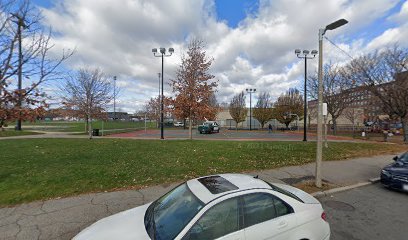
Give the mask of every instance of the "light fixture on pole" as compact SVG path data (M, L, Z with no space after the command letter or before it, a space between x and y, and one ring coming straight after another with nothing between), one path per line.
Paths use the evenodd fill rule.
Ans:
M250 132L252 129L252 101L251 103L252 99L252 93L255 93L256 91L255 87L254 89L250 88L252 89L246 89L246 92L250 94Z
M309 50L303 50L303 54L301 56L301 51L300 49L296 49L295 52L298 58L303 58L305 62L304 82L304 128L304 132L303 141L307 141L307 129L306 127L307 123L306 124L307 118L307 60L315 58L315 57L318 53L318 51L314 50L311 51L311 54ZM309 54L309 53L313 56L308 56Z
M113 95L114 99L114 111L113 120L116 120L116 83L117 77L115 76L113 76L114 84L114 97Z
M169 54L166 54L166 49L164 48L159 48L159 54L157 48L153 48L152 51L153 55L156 57L160 57L162 58L162 62L161 81L161 98L160 100L161 104L160 117L161 135L161 139L164 139L164 105L163 101L164 97L163 89L164 69L164 57L168 57L172 55L174 53L174 49L173 48L169 48L168 50Z
M322 132L323 128L322 126L323 114L322 109L323 111L323 37L327 30L333 30L348 23L348 21L344 19L340 19L328 25L323 29L319 29L318 39L319 43L319 54L318 77L318 105L317 128L317 138L316 161L316 170L315 175L316 179L315 183L317 187L322 188L322 175L321 171L322 159Z
M17 20L13 21L17 24L18 46L18 100L17 104L19 109L19 117L18 117L16 126L15 130L21 131L22 130L21 126L22 126L22 118L21 114L22 100L23 96L22 95L22 70L23 64L22 43L22 30L28 28L26 24L25 23L25 19L18 14L11 13L12 17L13 17Z

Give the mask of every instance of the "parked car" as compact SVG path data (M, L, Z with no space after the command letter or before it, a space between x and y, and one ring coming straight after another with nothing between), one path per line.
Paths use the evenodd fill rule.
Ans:
M172 239L190 240L195 239L274 239L278 240L305 239L328 240L330 236L330 229L329 224L326 220L326 215L319 201L302 190L283 184L271 184L252 176L239 174L220 174L190 180L180 185L155 201L111 216L98 221L79 233L73 240L113 239L132 240L155 239L159 240Z
M182 122L175 122L174 125L176 127L183 127L184 125L184 123Z
M387 166L382 169L381 174L380 180L383 185L390 188L395 189L406 191L408 191L408 151L400 156L395 156L393 159L395 162Z
M200 134L205 133L210 133L214 132L219 133L220 128L217 122L213 121L207 121L200 125L198 126L198 130Z

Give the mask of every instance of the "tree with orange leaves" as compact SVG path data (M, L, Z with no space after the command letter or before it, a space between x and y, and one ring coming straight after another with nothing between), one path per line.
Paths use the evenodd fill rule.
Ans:
M176 79L171 80L171 85L175 94L175 97L173 101L174 115L180 119L189 119L189 136L192 140L192 126L194 122L207 118L208 119L213 119L217 112L217 106L213 106L213 97L218 83L212 80L216 77L209 73L213 59L206 56L203 41L198 39L194 39L189 42L187 55L182 55L180 65L176 72Z

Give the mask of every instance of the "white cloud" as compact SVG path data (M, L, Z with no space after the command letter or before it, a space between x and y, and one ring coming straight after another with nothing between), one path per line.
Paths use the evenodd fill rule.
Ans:
M140 106L140 102L158 94L158 80L157 73L161 71L161 60L152 56L151 49L155 47L174 47L176 52L173 56L165 59L165 81L173 77L182 53L186 51L186 41L193 36L201 37L207 44L207 54L214 57L213 72L219 81L218 96L220 102L228 102L232 96L248 87L270 92L275 98L288 88L303 85L303 62L295 56L294 49L317 49L317 35L318 29L339 18L346 18L351 23L341 28L326 33L330 39L337 39L336 44L352 55L382 46L396 39L402 40L407 39L407 27L406 18L408 6L407 1L398 13L388 19L399 23L394 29L385 29L383 34L374 39L350 39L353 33L370 30L364 28L377 19L385 16L397 4L397 0L318 0L314 1L300 0L260 0L259 11L245 19L234 29L227 26L225 21L217 21L214 0L176 0L172 1L148 0L61 0L56 6L50 9L43 9L45 23L51 25L57 33L54 39L57 49L77 47L77 53L68 63L69 67L76 68L84 64L101 67L108 75L117 75L120 84L124 89L120 98L119 107L132 112ZM325 61L346 61L348 57L325 41ZM316 70L317 60L309 60L309 74ZM167 95L171 94L171 90L167 83L165 90Z

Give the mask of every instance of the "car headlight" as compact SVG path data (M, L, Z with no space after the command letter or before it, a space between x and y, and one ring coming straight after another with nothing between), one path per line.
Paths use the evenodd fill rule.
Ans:
M385 170L382 170L381 173L388 177L391 177L393 175L391 173Z

